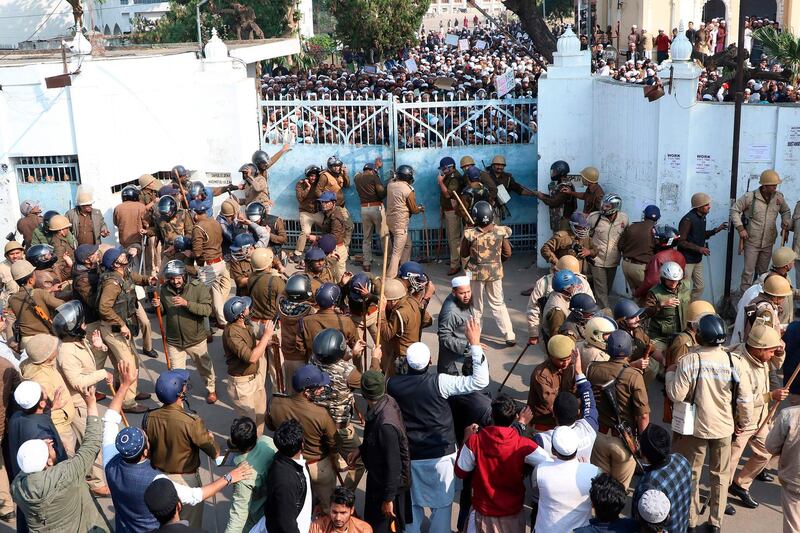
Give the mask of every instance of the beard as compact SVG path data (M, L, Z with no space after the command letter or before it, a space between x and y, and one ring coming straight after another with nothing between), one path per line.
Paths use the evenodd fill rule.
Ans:
M461 310L465 310L471 307L471 304L472 298L471 298L465 303L458 299L454 299L454 301L457 307Z

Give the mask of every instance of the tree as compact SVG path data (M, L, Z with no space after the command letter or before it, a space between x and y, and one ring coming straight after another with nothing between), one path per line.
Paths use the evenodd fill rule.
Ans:
M798 72L800 72L800 41L790 30L784 30L779 33L771 26L766 26L756 30L753 34L753 38L758 40L762 43L764 52L767 56L777 61L785 68L792 72L792 83L796 85L798 81Z
M545 57L549 63L553 61L553 54L556 50L556 40L542 16L541 10L537 7L536 2L529 0L503 0L504 6L518 16L525 31L531 38L537 51Z
M414 42L423 17L430 4L430 0L329 0L328 9L336 18L335 33L336 39L352 50L370 56L373 62L393 54L409 41Z
M540 12L544 7L546 19L551 22L555 22L557 20L563 21L564 18L570 18L574 16L575 9L574 0L537 0L537 8Z

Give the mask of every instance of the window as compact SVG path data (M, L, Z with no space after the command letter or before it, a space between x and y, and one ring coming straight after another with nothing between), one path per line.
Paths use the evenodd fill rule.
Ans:
M63 155L61 156L34 156L10 158L15 169L18 182L23 183L52 182L67 182L80 183L80 173L77 155Z

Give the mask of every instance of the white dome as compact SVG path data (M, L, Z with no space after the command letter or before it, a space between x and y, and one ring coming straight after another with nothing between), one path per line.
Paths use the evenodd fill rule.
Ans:
M573 31L571 25L570 25L560 37L557 42L557 52L561 54L566 54L571 55L580 53L580 41Z
M671 45L670 50L671 61L689 61L694 47L686 37L683 22L681 21L678 29L678 33Z
M225 44L218 36L216 28L212 28L212 35L204 48L204 52L206 60L211 61L218 61L228 59L228 50Z

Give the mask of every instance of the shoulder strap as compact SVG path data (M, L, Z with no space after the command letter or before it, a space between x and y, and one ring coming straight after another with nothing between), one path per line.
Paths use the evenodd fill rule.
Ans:
M698 351L698 368L692 393L691 398L689 403L693 405L695 404L695 400L698 386L702 363L702 359Z

